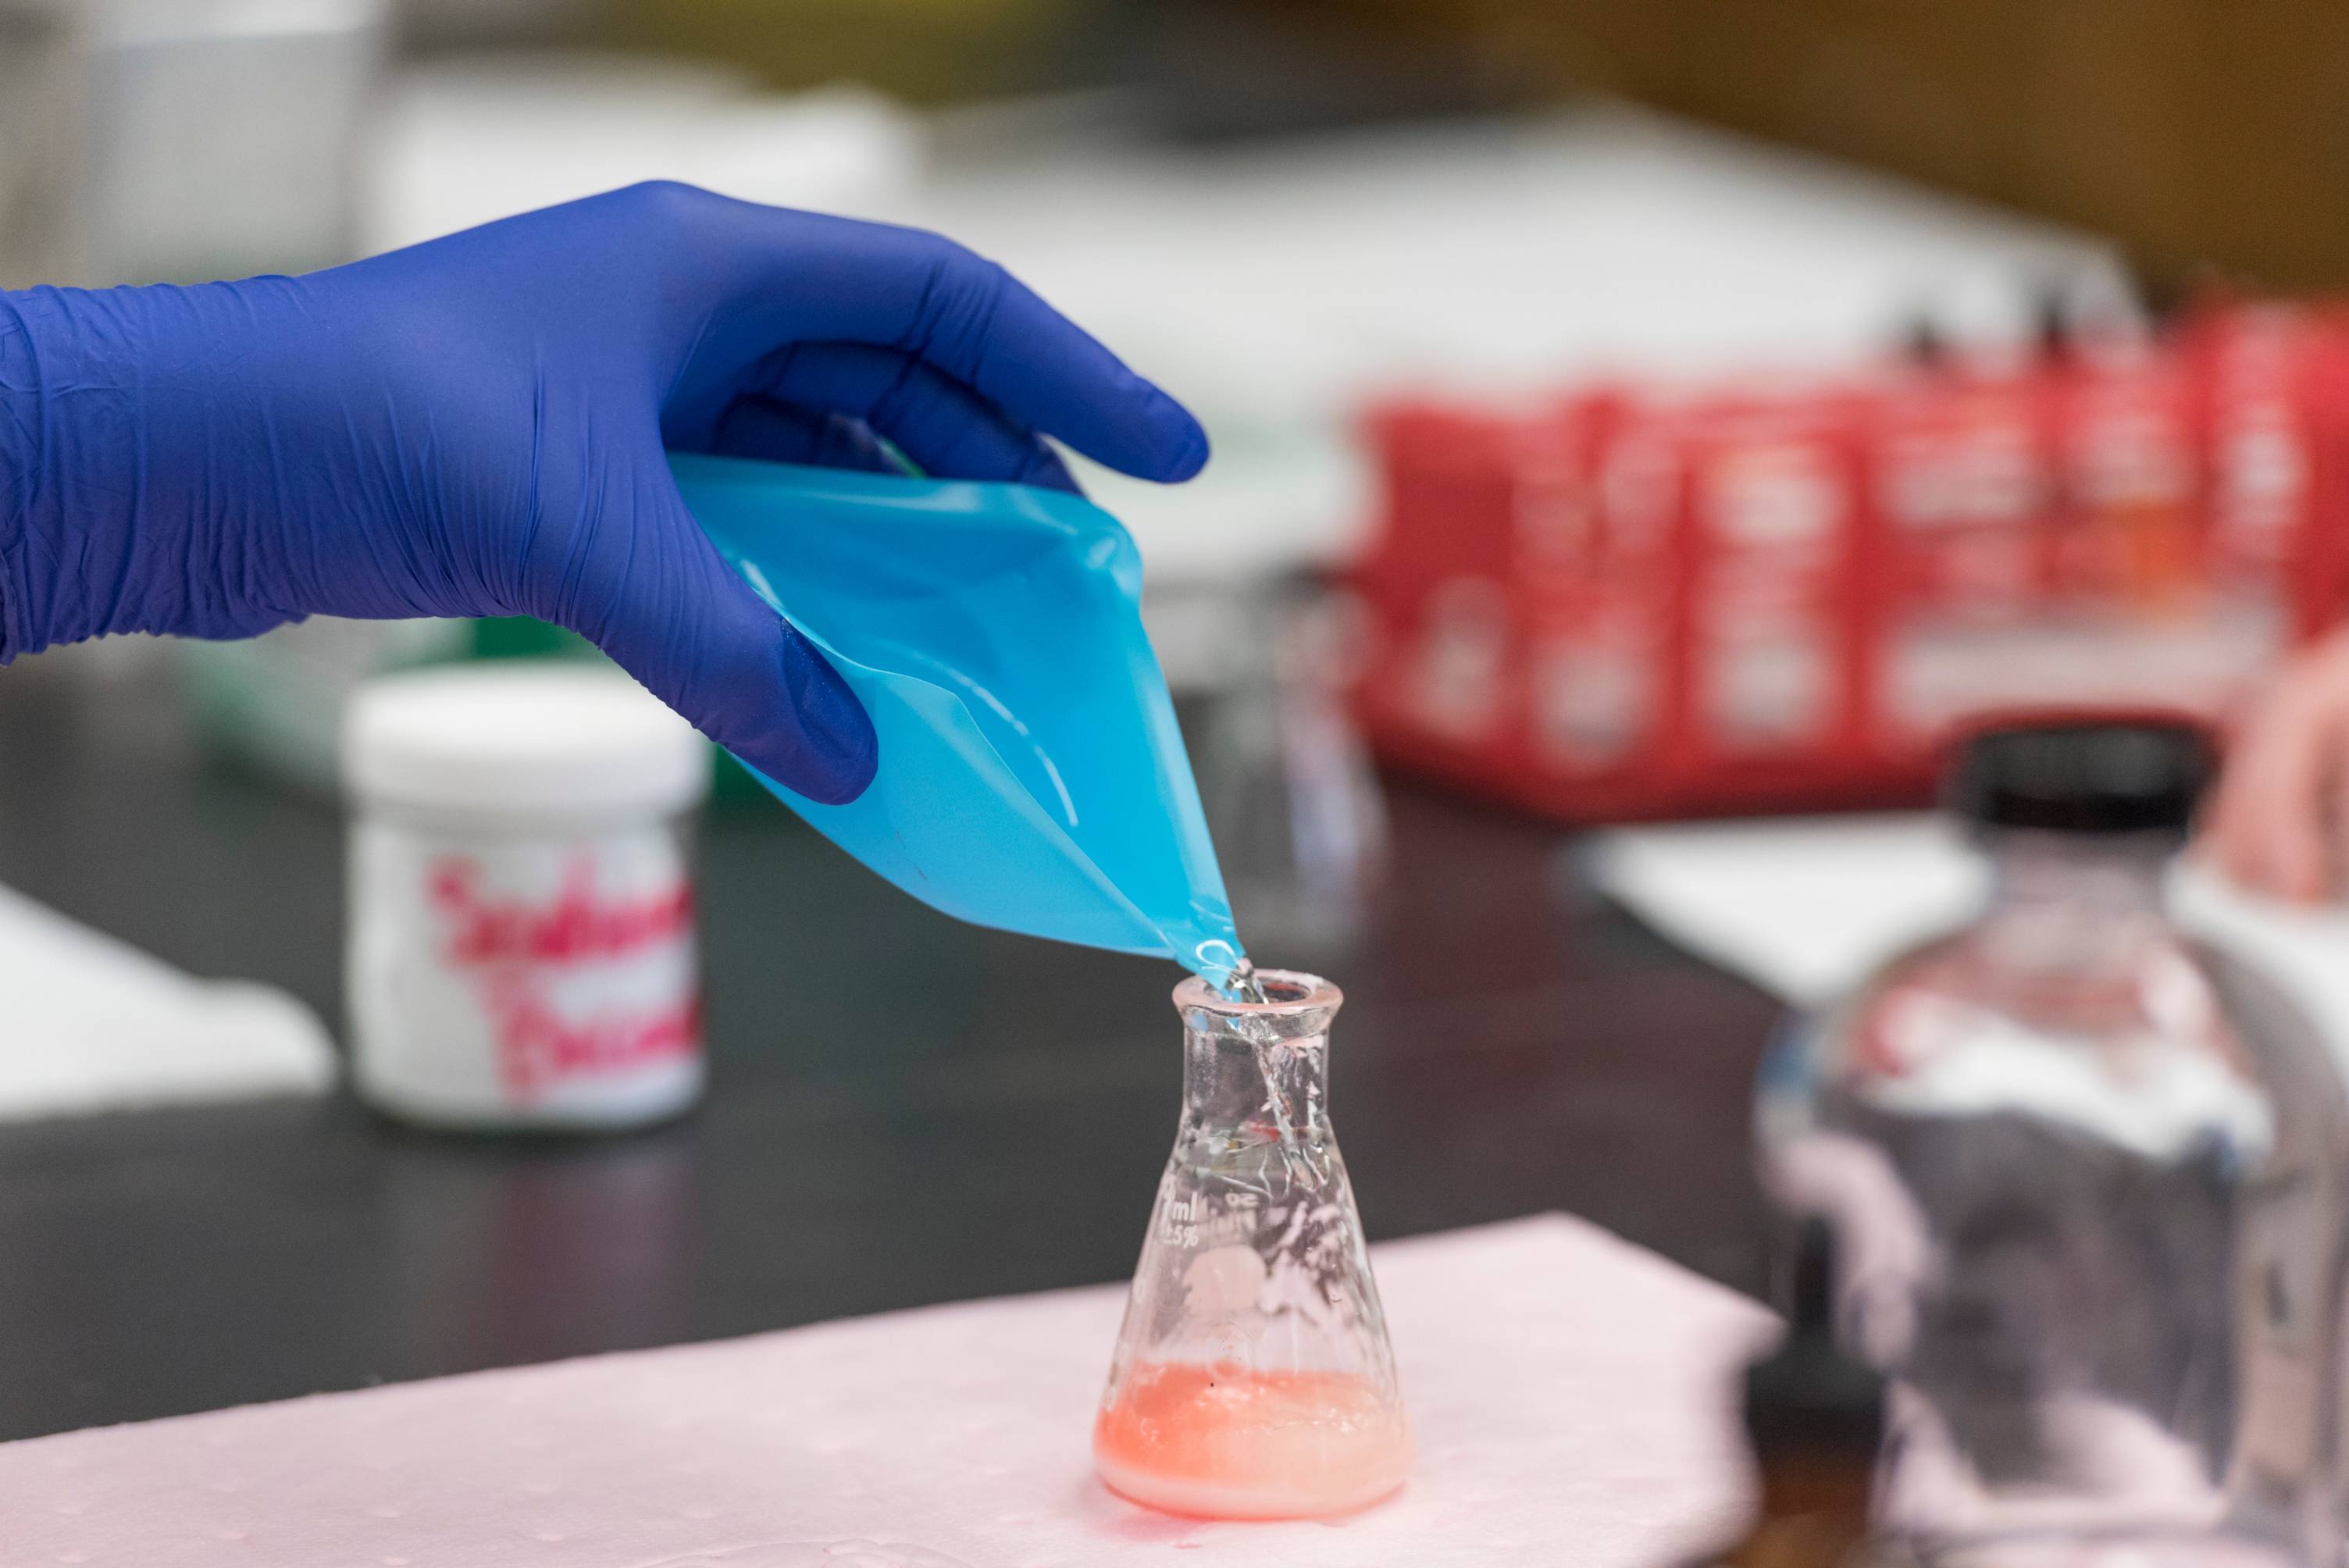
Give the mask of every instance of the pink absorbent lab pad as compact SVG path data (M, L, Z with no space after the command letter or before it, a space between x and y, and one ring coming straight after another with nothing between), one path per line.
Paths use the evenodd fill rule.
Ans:
M1371 1428L1278 1466L1319 1506L1325 1489L1389 1490L1377 1506L1312 1521L1199 1520L1135 1504L1102 1483L1088 1439L1102 1400L1101 1352L1119 1327L1123 1286L965 1304L706 1344L442 1379L0 1445L0 1568L1520 1568L1531 1562L1645 1568L1732 1532L1745 1493L1730 1398L1735 1371L1772 1329L1761 1308L1587 1225L1550 1216L1373 1249L1418 1449L1399 1491L1401 1433ZM1131 1412L1108 1423L1112 1459L1154 1419L1168 1439L1123 1478L1142 1494L1153 1477L1187 1477L1214 1512L1236 1511L1216 1488L1278 1449L1284 1410L1343 1405L1342 1390L1298 1383L1250 1387L1221 1421L1198 1419L1200 1388L1165 1378L1135 1380Z

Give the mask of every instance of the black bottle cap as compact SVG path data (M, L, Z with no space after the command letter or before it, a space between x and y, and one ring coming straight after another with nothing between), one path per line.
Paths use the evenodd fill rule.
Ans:
M1835 1251L1832 1230L1825 1221L1814 1218L1805 1223L1795 1261L1790 1328L1786 1338L1772 1355L1748 1367L1744 1385L1744 1423L1757 1458L1766 1469L1773 1460L1797 1449L1807 1452L1830 1449L1870 1464L1884 1438L1885 1379L1878 1372L1841 1352L1836 1339L1834 1300Z
M1963 742L1950 782L1949 803L1955 810L1982 825L2080 833L2186 832L2199 799L2215 771L2215 751L2205 733L2185 722L2150 719L2135 721L2049 721L2005 725L1978 731Z

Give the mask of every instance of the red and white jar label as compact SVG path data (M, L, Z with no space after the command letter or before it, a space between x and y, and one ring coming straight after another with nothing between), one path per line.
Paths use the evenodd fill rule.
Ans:
M691 878L678 837L660 822L561 838L423 832L391 821L358 824L353 840L351 987L356 1076L365 1092L389 1109L427 1119L515 1125L624 1125L672 1114L698 1094L703 1070Z

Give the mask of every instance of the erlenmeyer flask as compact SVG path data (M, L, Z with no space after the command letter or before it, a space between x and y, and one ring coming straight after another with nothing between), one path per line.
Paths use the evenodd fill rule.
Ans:
M1132 1500L1178 1513L1223 1518L1296 1518L1344 1512L1375 1501L1402 1482L1413 1446L1354 1201L1327 1114L1327 1033L1342 998L1337 986L1309 974L1257 971L1268 1001L1228 1000L1197 976L1184 980L1174 994L1185 1027L1185 1101L1176 1142L1161 1183L1094 1433L1095 1461L1106 1484Z

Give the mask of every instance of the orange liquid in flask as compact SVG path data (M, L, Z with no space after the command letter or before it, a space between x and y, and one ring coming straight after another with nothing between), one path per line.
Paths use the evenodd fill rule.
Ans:
M1165 1364L1137 1368L1098 1419L1093 1441L1097 1470L1109 1487L1136 1502L1174 1513L1207 1518L1267 1519L1317 1517L1350 1511L1376 1501L1402 1484L1413 1457L1413 1443L1402 1411L1359 1376L1320 1372L1269 1373L1185 1364Z

